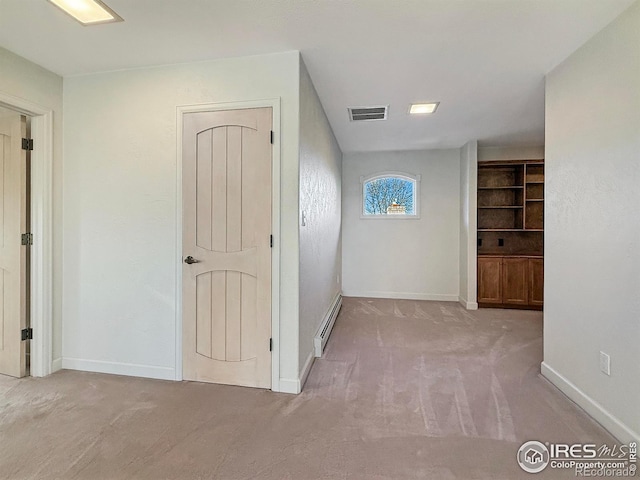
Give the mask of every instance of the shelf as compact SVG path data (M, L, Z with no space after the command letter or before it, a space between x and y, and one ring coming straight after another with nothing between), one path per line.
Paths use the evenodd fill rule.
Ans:
M525 258L544 259L543 255L537 254L531 254L509 253L507 254L499 252L494 253L485 253L477 254L478 258L493 258L498 257L505 258Z
M479 206L476 208L481 209L521 209L524 207L520 205L521 206Z
M482 229L480 228L476 230L479 232L542 232L545 230L541 229L521 229L523 228L517 229L502 228L498 228Z
M477 202L476 206L477 220L478 259L482 260L482 255L497 255L501 257L514 259L531 255L534 259L544 251L544 238L543 221L545 206L544 167L542 162L512 161L506 165L498 167L478 164ZM514 271L512 277L506 285L508 287L518 278L522 277L522 271ZM481 281L478 279L478 302L481 297ZM488 295L503 295L499 292L485 292ZM512 289L509 295L522 294ZM525 305L526 301L512 305ZM492 272L501 277L501 272Z

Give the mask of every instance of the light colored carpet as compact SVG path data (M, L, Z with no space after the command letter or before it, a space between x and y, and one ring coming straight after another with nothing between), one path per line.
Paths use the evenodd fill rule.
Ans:
M316 361L302 395L296 396L231 386L149 380L63 370L45 379L0 379L0 479L293 479L457 479L574 478L573 473L546 470L538 475L525 474L516 463L516 451L524 441L615 443L613 438L538 374L542 353L542 314L538 312L499 310L466 311L454 303L346 298L323 359Z

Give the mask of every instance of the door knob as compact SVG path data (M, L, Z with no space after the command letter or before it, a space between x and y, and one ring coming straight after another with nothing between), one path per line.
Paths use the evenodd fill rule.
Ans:
M190 264L198 263L200 261L195 259L191 256L187 256L184 260L185 263Z

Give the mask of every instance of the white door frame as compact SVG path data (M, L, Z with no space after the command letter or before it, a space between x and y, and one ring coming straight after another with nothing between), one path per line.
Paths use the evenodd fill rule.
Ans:
M30 375L36 377L48 376L53 371L52 344L52 331L53 327L52 312L52 267L53 263L52 246L52 211L53 119L53 111L24 99L0 92L0 105L25 115L31 117L31 137L34 141L34 148L31 154L31 232L34 236L31 251L30 288L31 327L33 331L33 338L30 351Z
M272 320L271 331L273 340L272 361L271 390L280 392L280 356L279 352L280 312L280 174L281 157L280 136L280 97L269 99L221 103L213 103L177 106L177 197L176 220L177 225L176 246L176 309L175 380L182 380L183 353L182 342L182 271L183 267L182 252L183 221L182 214L182 168L183 116L187 113L272 107L272 127L274 134L272 154L272 230L274 238L272 253L272 309L271 316Z

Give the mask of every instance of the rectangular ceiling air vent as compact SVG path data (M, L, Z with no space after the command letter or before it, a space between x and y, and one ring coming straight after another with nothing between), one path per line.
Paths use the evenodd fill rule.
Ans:
M387 120L388 106L374 106L372 107L348 107L349 117L351 121L362 121Z

